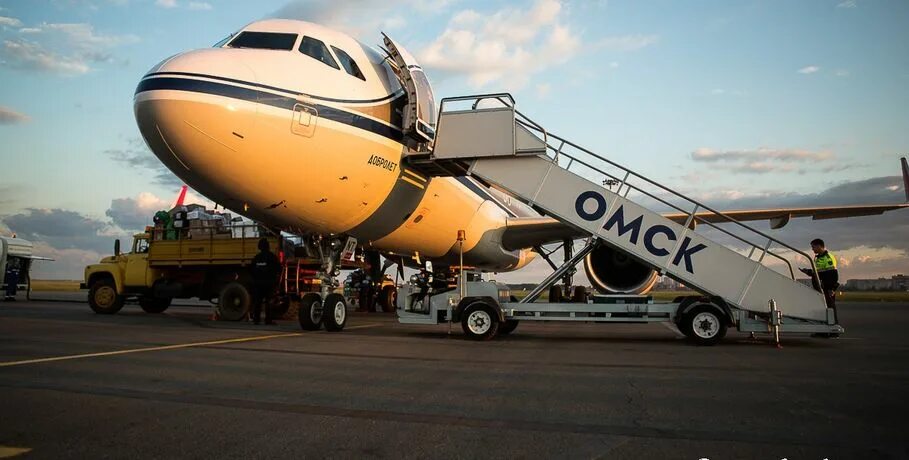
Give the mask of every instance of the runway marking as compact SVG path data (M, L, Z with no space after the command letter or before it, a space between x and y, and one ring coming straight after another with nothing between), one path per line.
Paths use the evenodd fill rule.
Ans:
M144 352L159 351L226 344L249 342L266 340L280 338L301 336L305 334L301 332L299 333L287 333L229 339L181 344L112 351L72 355L7 362L0 362L0 367L8 367L22 365L89 358L119 355ZM357 326L345 327L345 330L353 330L369 328L381 326L381 323L371 323Z
M305 333L286 333L282 334L277 334L210 341L141 348L103 352L72 355L7 362L0 363L0 367L8 367L22 365L80 359L96 357L112 356L119 355L144 352L159 351L224 344L249 342L288 337L302 336Z
M29 452L33 449L27 448L14 447L4 446L0 445L0 458L10 458L24 454Z

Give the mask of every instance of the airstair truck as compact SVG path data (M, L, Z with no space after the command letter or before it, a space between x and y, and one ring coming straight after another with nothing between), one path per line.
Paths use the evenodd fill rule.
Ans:
M6 291L6 282L5 277L8 267L17 270L19 274L17 286L17 290L24 290L28 295L30 292L30 270L32 260L50 260L40 257L33 256L33 244L26 240L20 238L0 236L0 295Z
M397 303L399 322L417 324L460 322L467 337L484 340L515 330L519 321L648 322L671 321L694 342L707 345L717 343L731 326L745 332L769 332L779 339L780 332L843 334L833 309L828 308L821 293L797 281L790 256L813 268L810 255L616 163L549 132L516 110L510 94L491 94L442 99L433 148L410 154L407 161L429 175L468 175L507 192L560 222L574 234L586 239L585 245L519 302L510 295L506 286L490 282L466 282L462 275L457 289L427 293L412 283L400 290ZM605 245L700 292L664 305L627 298L618 303L583 302L567 303L534 303L541 294L574 269L598 245ZM683 222L667 218L642 204L662 206L687 216Z

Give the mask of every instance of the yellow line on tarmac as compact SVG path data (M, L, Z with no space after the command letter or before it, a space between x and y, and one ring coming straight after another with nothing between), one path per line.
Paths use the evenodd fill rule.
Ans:
M300 336L304 333L286 333L279 334L239 338L211 341L152 347L122 350L106 352L72 355L8 362L0 362L0 367L8 367L22 365L79 359L97 357L110 356L134 353L168 350L233 343L258 341L278 338Z
M4 446L0 445L0 458L9 458L21 455L29 452L33 449L27 448L12 447Z

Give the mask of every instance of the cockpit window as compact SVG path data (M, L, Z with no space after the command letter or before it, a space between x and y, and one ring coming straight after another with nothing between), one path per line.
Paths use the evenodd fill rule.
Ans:
M223 46L224 45L236 35L232 33L212 46L214 48L219 48Z
M299 50L303 53L335 69L340 69L337 63L330 53L328 49L322 41L304 35Z
M340 62L341 65L345 70L350 75L365 81L365 78L360 69L354 60L344 51L332 45L332 49Z
M297 37L296 34L289 33L255 32L247 31L241 33L227 45L231 48L247 48L258 49L281 50L292 50Z

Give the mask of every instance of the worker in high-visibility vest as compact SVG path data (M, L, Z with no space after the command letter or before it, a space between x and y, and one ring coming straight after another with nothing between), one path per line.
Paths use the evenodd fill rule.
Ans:
M836 258L831 252L826 249L825 242L821 239L813 239L810 244L815 255L814 264L820 283L820 287L815 284L815 288L821 291L825 299L826 304L828 308L832 308L834 312L834 319L838 324L838 317L836 309L836 291L839 286L838 277L837 262ZM815 336L836 337L838 334L815 334ZM801 269L801 271L813 277L812 271L808 269Z

